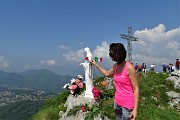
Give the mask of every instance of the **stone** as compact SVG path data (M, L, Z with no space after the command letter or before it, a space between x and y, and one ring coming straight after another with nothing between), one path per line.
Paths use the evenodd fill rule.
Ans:
M177 93L173 91L170 91L165 93L170 97L169 105L173 108L179 110L180 110L180 93ZM173 81L174 85L175 90L176 89L180 89L180 70L175 70L177 71L172 72L168 78L166 79L172 81Z

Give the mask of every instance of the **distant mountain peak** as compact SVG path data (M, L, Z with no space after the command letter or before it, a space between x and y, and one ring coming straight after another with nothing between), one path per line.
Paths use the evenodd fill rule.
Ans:
M32 74L30 75L35 74L56 74L57 76L57 74L47 69L40 69L36 70L27 70L20 73L21 75L25 75Z
M47 69L41 69L37 70L27 70L23 72L19 73L13 73L1 72L0 70L0 85L2 84L10 86L16 86L20 88L26 88L31 89L42 90L50 92L58 92L62 90L63 90L63 85L67 83L73 77L67 75L65 76L59 75Z

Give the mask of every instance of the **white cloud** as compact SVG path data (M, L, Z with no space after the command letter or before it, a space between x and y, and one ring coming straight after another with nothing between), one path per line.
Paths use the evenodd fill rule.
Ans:
M56 65L56 63L57 65L56 60L48 60L47 63L48 65L53 66L51 65Z
M59 48L62 49L69 50L70 48L70 47L62 45L59 45Z
M50 59L52 60L41 60L40 63L41 65L45 65L52 66L57 65L57 64L56 60Z
M180 43L177 42L177 41L173 41L168 43L167 44L166 48L171 49L178 50L178 49L180 45Z
M68 61L75 62L73 61L78 62L79 62L83 60L84 60L85 56L84 55L84 51L85 50L81 49L77 51L69 51L67 54L63 54L63 57Z
M149 29L145 28L144 30L139 30L135 31L134 36L138 38L138 41L134 42L132 47L133 51L132 56L134 64L136 62L141 65L144 61L147 65L153 64L153 62L156 66L162 67L160 65L164 63L175 63L176 58L180 58L180 27L170 30L166 31L166 27L162 24L157 25L159 26ZM102 65L104 66L111 67L112 63L110 58L108 54L109 52L109 45L106 41L102 41L101 45L97 45L96 49L91 51L93 55L94 56L103 58L103 62ZM69 61L74 62L82 62L83 59L84 61L85 53L85 52L83 48L77 51L70 51L66 54L63 54L64 58L69 62ZM125 43L125 47L127 47L126 45Z
M151 29L137 30L134 34L134 36L138 38L138 40L137 42L133 42L133 61L139 62L140 63L145 62L150 64L154 63L158 64L167 63L174 63L176 59L180 57L180 27L170 30L166 32L166 27L162 24L160 24L156 27Z
M3 57L5 56L0 56L0 67L2 67L6 68L10 66L10 62Z
M159 24L158 26L152 29L149 29L149 31L146 27L145 30L140 30L142 31L137 30L135 33L135 36L142 39L144 41L145 40L146 41L150 41L155 43L161 41L165 39L166 41L166 35L165 31L166 29L164 25L163 24ZM138 41L141 42L143 41Z
M98 57L103 59L103 62L97 63L103 66L103 68L107 69L111 68L114 63L109 56L109 44L105 41L100 44L102 45L98 45L94 50L90 49L91 53L92 53L93 57ZM65 60L67 64L68 62L69 66L70 64L71 66L81 64L79 63L84 62L84 59L86 55L86 51L85 53L84 48L81 49L77 51L70 51L66 54L63 54L63 55L66 60ZM72 67L71 70L74 69L77 67L77 66L74 68ZM77 69L82 69L79 65L80 68ZM75 71L77 71L76 69Z
M109 56L109 45L111 45L107 43L109 42L103 41L100 46L99 44L93 52L93 56L97 57L102 58L103 62L101 63L99 63L103 68L107 69L107 70L111 68L114 63L114 60L113 62Z
M168 58L164 58L152 56L147 55L143 54L145 55L137 54L133 54L133 59L134 63L142 64L144 61L147 65L149 62L149 65L155 63L153 64L160 65L163 63L170 63L170 60Z
M83 48L77 51L70 51L66 54L63 54L63 56L67 61L76 62L82 62L84 60L86 52L85 54L85 52ZM93 50L93 53L91 49L92 55L95 57L99 57L100 59L100 57L104 59L105 59L109 57L108 52L109 54L109 44L105 41L100 44L102 45L98 45L94 51Z
M109 44L105 41L101 43L101 46L97 46L95 50L94 50L92 54L97 57L102 57L104 59L109 57L108 53L109 55Z

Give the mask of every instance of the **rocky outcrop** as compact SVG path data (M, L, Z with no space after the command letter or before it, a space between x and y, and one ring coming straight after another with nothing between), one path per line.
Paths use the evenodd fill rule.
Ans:
M173 91L168 91L170 92L166 92L167 94L170 98L170 102L169 103L171 107L175 109L180 110L180 93L177 93ZM180 89L180 70L179 70L172 72L168 78L166 79L172 81L174 84L174 88L176 89Z
M92 107L96 104L98 104L95 99L90 97L86 97L83 95L74 96L70 94L68 97L64 106L67 107L66 111L65 113L61 111L59 113L60 119L58 120L85 120L86 114L88 111L87 112L83 112L82 110L77 111L76 115L74 116L68 116L68 114L73 107L80 106L89 105L87 106ZM112 89L114 88L113 83L113 82L112 78L105 77L104 82L105 80L107 84L106 89ZM99 114L98 116L94 116L94 119L92 120L111 120L108 117L104 116L104 118L101 118Z
M61 112L60 115L61 118L58 120L83 120L85 117L85 112L77 112L76 116L68 116L69 111L72 109L73 109L73 107L77 106L81 106L86 104L90 107L92 107L95 103L96 105L96 100L95 102L94 98L88 98L81 95L75 96L74 96L70 94L67 99L65 104L64 105L66 108L67 106L66 112L64 113Z
M174 82L174 88L179 89L180 89L180 70L175 70L177 71L172 72L168 78L166 79L172 81Z
M179 110L180 110L180 93L177 93L173 91L169 91L171 92L167 92L167 94L170 98L169 105L173 108Z

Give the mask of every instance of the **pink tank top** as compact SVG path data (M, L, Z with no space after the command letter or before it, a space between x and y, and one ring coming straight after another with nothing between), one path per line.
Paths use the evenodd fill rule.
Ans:
M126 63L122 71L122 72L117 74L116 71L117 73L117 69L118 65L116 64L114 71L114 83L116 90L115 95L114 102L120 106L131 109L135 108L134 107L134 92L132 87L131 82L128 75L127 68L130 63L128 62L126 62Z

